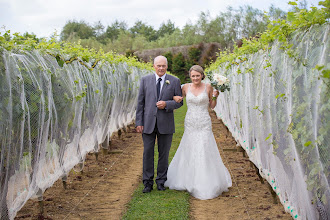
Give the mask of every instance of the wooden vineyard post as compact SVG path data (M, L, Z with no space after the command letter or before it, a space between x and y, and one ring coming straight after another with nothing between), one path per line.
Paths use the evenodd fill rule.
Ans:
M110 149L110 139L109 135L107 135L104 142L101 144L101 147L103 155L109 154L108 153L108 152Z
M108 154L110 150L111 152L112 141L111 143L111 138L112 137L108 136L108 141L109 139L108 143L109 147L108 145Z
M98 161L98 158L99 152L95 151L94 153L96 161Z
M267 182L267 184L273 199L273 204L278 204L276 192L272 189L271 185ZM261 183L264 184L264 180L261 176L259 172L259 170L255 165L255 164L250 161L250 165L255 168L256 173L258 176Z
M239 143L236 144L237 150L238 151L242 152L243 156L243 157L247 158L246 152Z
M123 128L122 128L125 134L127 133L127 129L125 125Z
M62 178L62 182L64 189L67 189L67 174L65 174Z
M81 175L82 173L83 175L83 169L84 161L82 160L78 163L79 165Z
M38 199L39 209L39 215L42 216L44 215L44 207L43 194L41 189L39 187L37 194L36 194Z
M255 165L254 163L250 161L250 164L253 168L254 166L255 171L258 176L261 183L264 184L264 181L259 172L259 170Z
M268 187L271 193L273 200L273 204L278 204L276 192L273 190L270 184L268 184Z
M122 132L120 128L118 131L118 138L121 139L122 137Z

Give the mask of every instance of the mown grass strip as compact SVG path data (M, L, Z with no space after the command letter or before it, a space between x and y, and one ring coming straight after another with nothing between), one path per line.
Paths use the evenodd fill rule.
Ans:
M150 193L144 194L143 192L142 194L143 184L141 183L134 193L132 199L128 205L128 211L124 214L123 219L189 219L189 194L186 192L172 190L160 191L157 190L154 184L154 190ZM172 146L170 152L169 159L171 161L178 147L182 137L184 130L184 119L187 109L186 103L180 108L174 111L175 120L176 132L173 136ZM158 156L157 153L155 155L155 169L157 162ZM155 152L157 152L156 148Z

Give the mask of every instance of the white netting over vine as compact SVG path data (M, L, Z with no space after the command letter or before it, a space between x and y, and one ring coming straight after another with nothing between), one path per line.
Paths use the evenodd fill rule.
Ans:
M300 32L295 35L291 41L295 55L291 58L281 49L279 44L275 43L270 51L263 51L246 57L248 60L237 65L233 65L227 70L224 65L214 72L226 75L230 80L230 92L221 93L215 110L218 116L222 119L237 141L246 151L250 159L259 169L261 174L270 184L278 196L286 211L290 213L296 219L328 219L330 210L329 174L330 170L330 103L329 99L330 93L329 79L321 78L321 71L313 69L317 65L324 65L324 69L330 69L329 44L329 25L314 27L304 33Z
M29 52L20 51L15 53L3 51L0 61L1 70L0 75L0 141L1 147L0 170L0 219L13 219L18 211L29 198L38 197L57 180L66 176L75 165L83 162L87 152L98 151L100 144L115 131L131 123L135 116L136 102L140 77L151 72L127 65L126 63L111 64L106 62L98 65L91 71L78 61L60 67L54 57L37 51Z

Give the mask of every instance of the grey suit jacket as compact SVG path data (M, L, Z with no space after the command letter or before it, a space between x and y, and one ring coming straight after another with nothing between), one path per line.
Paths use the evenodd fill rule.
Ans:
M137 105L136 116L136 126L144 126L143 133L149 134L153 132L157 120L157 125L158 131L162 134L173 134L175 131L174 117L173 110L178 108L182 106L184 102L178 103L173 100L173 96L182 96L180 81L178 78L168 74L166 74L164 84L161 91L159 100L166 101L166 108L161 110L156 107L157 98L156 85L156 78L155 74L151 74L141 78Z

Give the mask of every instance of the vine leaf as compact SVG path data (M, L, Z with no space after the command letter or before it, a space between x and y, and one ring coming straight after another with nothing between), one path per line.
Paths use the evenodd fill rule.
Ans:
M296 4L298 3L291 1L287 3L290 5L298 5Z
M328 68L327 70L323 70L322 73L322 77L324 78L328 78L329 80L330 76L330 71Z
M281 94L279 94L275 96L276 99L280 98L286 95L283 93Z
M315 69L320 71L321 70L324 68L324 65L317 65L316 64Z
M306 147L312 144L312 141L309 141L305 143L304 146Z
M57 62L60 67L63 67L64 62L60 57L58 54L55 58L56 58Z

